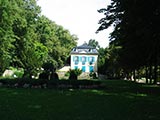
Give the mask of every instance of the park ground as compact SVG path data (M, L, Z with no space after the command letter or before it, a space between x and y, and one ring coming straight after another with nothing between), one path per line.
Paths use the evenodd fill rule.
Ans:
M134 83L130 81L118 80L106 80L102 82L105 87L101 89L51 89L15 88L8 88L0 87L0 119L3 120L160 120L160 87L156 85L149 85Z

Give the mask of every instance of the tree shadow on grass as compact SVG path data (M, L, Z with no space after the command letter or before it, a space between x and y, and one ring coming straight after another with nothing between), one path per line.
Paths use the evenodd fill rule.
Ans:
M141 83L136 83L132 81L116 80L107 80L102 82L105 84L105 90L108 92L121 93L126 93L139 94L154 95L160 95L160 86L156 85L149 85Z
M131 120L159 120L160 116L159 107L160 109L160 87L155 85L149 85L133 83L133 82L115 80L113 81L104 81L105 87L104 89L98 90L89 90L85 91L85 93L88 92L88 94L92 94L97 95L101 98L105 98L108 105L106 106L105 102L104 105L106 108L106 112L109 109L111 110L113 115L110 115L110 119L115 120L113 119L124 120L124 119ZM108 113L110 113L109 110ZM108 107L109 107L108 109L107 108Z

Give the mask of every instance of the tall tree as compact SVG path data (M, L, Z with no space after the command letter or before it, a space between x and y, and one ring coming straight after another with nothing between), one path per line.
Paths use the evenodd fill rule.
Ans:
M25 75L30 75L30 76L34 73L40 68L41 68L43 64L48 62L53 64L52 65L57 68L65 64L65 62L69 55L71 48L73 48L77 43L77 38L75 35L71 35L69 31L65 29L61 26L50 20L46 17L41 15L40 7L37 5L36 0L0 0L0 73L2 73L8 66L19 67L24 68L25 72Z
M97 41L94 39L90 39L88 43L89 46L92 46L98 49L100 48L100 46L98 42L99 41Z
M157 77L157 67L160 63L158 62L160 57L159 50L160 46L159 37L159 29L158 24L159 26L160 12L160 6L158 5L158 1L146 1L142 0L140 1L136 0L132 1L126 0L121 1L117 0L112 0L111 5L109 5L106 9L102 9L98 12L104 13L105 17L101 19L99 23L101 24L98 30L99 31L105 29L107 29L112 24L116 27L111 35L111 41L113 41L115 45L122 46L121 52L120 53L120 57L121 65L128 69L134 70L144 66L154 66L154 83L156 83Z
M61 26L58 25L54 22L50 20L44 16L40 16L37 22L36 31L38 35L39 42L41 43L48 48L48 57L46 61L46 62L51 64L56 68L63 66L65 63L65 62L69 56L70 50L76 45L77 37L74 37L76 36L70 34L68 30L66 30Z
M34 46L37 46L37 42L36 44L37 39L37 35L35 32L36 22L39 16L40 12L40 7L36 5L36 0L29 0L25 1L21 0L17 1L17 2L19 9L19 16L14 22L13 27L13 31L16 37L16 42L15 40L14 45L16 48L14 53L12 65L16 67L23 67L25 70L25 75L28 74L29 74L35 70L35 72L38 67L41 67L40 64L41 63L43 58L40 60L40 58L35 56L35 59L34 56L37 52L37 48ZM39 52L43 52L43 51L39 51ZM46 50L44 51L45 52L46 52ZM42 47L43 49L43 46Z
M12 58L14 46L12 44L15 40L16 36L15 36L13 31L12 30L12 26L14 22L17 18L18 16L19 8L17 7L16 0L11 1L7 0L0 0L0 73L4 71L6 67L8 67L12 59L10 58Z

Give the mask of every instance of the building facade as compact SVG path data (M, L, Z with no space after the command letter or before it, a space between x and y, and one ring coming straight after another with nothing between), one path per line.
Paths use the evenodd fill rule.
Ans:
M84 72L97 72L97 65L98 55L98 51L96 50L97 49L91 46L88 46L85 42L83 45L79 46L76 47L72 49L71 54L71 69L81 69L83 73Z

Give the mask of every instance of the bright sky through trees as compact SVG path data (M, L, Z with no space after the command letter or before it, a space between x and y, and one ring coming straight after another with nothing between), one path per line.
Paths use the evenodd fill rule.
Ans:
M104 18L103 14L98 13L97 10L102 8L106 8L107 6L110 2L110 0L38 0L38 5L40 5L42 9L42 14L46 16L50 19L54 21L58 24L63 26L63 27L67 29L72 33L70 34L75 34L79 38L78 43L78 45L83 44L85 40L87 43L90 39L94 39L99 42L100 46L103 47L107 47L109 42L109 37L108 39L109 34L111 31L111 29L108 29L101 32L97 34L95 33L98 27L99 27L98 22L103 16Z

